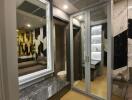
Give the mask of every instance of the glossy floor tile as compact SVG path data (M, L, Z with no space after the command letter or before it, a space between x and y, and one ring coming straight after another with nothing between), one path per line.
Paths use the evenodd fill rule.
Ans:
M93 99L87 96L74 91L69 91L68 93L61 98L61 100L91 100Z
M91 90L92 94L96 95L102 98L107 98L107 81L106 70L108 69L104 68L103 70L103 74L101 76L97 76L95 80L94 78L94 81L91 81ZM85 90L84 87L85 89L85 84L84 80L79 80L75 82L74 83L74 87L75 87L81 90Z

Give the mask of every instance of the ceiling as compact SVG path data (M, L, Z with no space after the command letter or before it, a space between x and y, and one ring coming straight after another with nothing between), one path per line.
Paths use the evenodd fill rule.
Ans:
M53 0L53 2L54 6L55 6L60 9L67 13L68 14L72 14L82 9L93 6L94 5L98 4L102 2L106 1L108 0ZM69 7L66 9L64 9L64 5L67 5Z
M46 24L46 20L43 18L30 14L20 10L17 10L17 28L20 29L28 29L26 30L30 29L28 30L33 29L44 26ZM27 27L27 24L30 24L31 26L32 27Z
M37 0L19 0L17 1L22 1L17 3L17 27L19 28L32 29L40 27L46 24L45 16L46 11L45 10L45 6L41 4L38 4L38 2L34 2ZM54 5L59 8L61 9L68 14L71 14L76 12L80 10L81 9L85 8L89 6L97 3L101 1L99 0L83 0L83 3L82 0L54 0ZM107 16L106 9L105 7L101 7L92 11L91 12L91 20L94 21L102 20L106 18ZM68 5L68 9L66 10L63 9L63 7L65 4ZM31 24L31 27L30 28L25 25L30 24ZM77 19L79 20L79 16ZM56 20L55 22L57 23ZM45 13L43 13L44 11ZM84 19L83 17L82 19Z
M29 30L44 26L46 24L46 20L45 18L46 14L45 5L42 5L37 2L36 3L26 0L27 1L23 0L23 2L19 3L19 5L17 7L17 28L20 29L24 29L28 30L29 28ZM32 26L30 27L26 26L28 25Z
M107 18L107 7L105 6L103 6L99 8L92 11L91 12L91 16L90 14L91 18L90 16L91 20L92 21L98 21L103 20Z
M100 8L92 10L90 13L90 17L91 19L89 20L94 21L98 21L103 20L107 18L107 7L105 6L101 6ZM78 15L80 16L76 16L75 19L79 21L84 21L84 17L85 19L84 15Z

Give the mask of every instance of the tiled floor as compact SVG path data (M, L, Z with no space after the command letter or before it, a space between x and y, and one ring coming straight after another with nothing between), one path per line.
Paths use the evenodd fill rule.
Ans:
M72 91L70 91L65 95L60 99L62 100L94 100L92 98L79 93L71 90ZM123 100L123 99L117 96L112 96L112 100ZM132 100L131 98L130 100Z
M93 81L91 81L91 92L96 95L102 98L106 98L107 96L107 81L106 70L108 69L104 68L103 71L103 75L96 77L97 78ZM74 85L75 87L80 89L83 90L85 89L85 84L84 80L79 80L75 82Z
M62 100L93 100L89 97L84 95L71 90L72 91L70 91L65 95L60 99Z

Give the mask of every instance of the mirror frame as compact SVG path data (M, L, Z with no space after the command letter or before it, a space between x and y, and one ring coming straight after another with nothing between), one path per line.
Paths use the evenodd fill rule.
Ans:
M42 77L53 73L54 71L54 55L53 57L54 50L52 40L53 40L52 31L52 15L51 10L52 12L51 8L52 10L51 6L52 8L50 1L46 0L37 0L40 2L45 4L46 6L46 27L47 25L46 29L46 33L48 33L47 36L47 57L48 55L47 60L47 69L42 70L34 72L33 73L21 76L18 78L19 82L19 85L23 85L24 84L32 81Z

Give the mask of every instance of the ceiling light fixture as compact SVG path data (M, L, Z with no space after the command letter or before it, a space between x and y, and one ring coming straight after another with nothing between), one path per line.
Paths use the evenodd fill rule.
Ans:
M68 9L68 6L66 5L63 6L64 9Z
M16 31L17 32L19 32L18 28Z
M78 20L82 20L83 17L81 16L77 17L80 19Z
M29 24L25 25L29 28L32 26Z
M132 6L128 6L128 9L132 9Z

